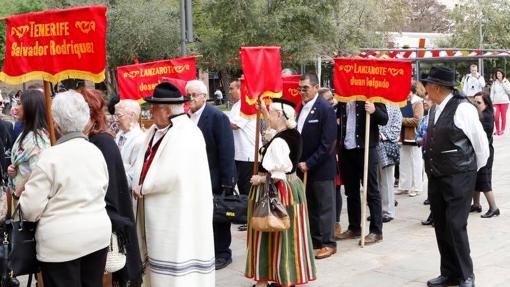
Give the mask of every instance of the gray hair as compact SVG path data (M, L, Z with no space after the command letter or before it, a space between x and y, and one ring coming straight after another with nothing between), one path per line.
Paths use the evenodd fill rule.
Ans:
M58 93L53 100L52 105L52 114L55 122L63 135L71 132L82 132L89 121L90 115L90 110L82 95L74 90L69 90L69 91Z
M184 113L184 108L183 104L171 104L170 106L169 104L171 114L174 115L180 114Z
M204 82L203 82L199 80L192 80L187 83L185 88L187 93L189 89L193 88L197 90L198 90L198 92L208 95L208 91L207 87Z
M115 109L123 112L132 114L134 117L133 116L133 121L137 121L140 116L141 112L141 108L139 103L137 101L129 99L124 99L126 100L121 100L115 105Z

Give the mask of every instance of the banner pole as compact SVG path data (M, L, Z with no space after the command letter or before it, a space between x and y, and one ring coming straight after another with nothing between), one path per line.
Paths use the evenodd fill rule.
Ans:
M361 247L363 248L365 244L365 240L367 209L367 200L368 178L368 172L369 150L370 124L370 113L366 112L365 138L364 155L364 160L363 183L363 191L361 205L362 210L361 219L362 226L361 227Z
M259 158L259 154L258 149L259 151L260 133L260 112L261 111L257 110L256 119L256 124L255 143L255 149L254 160L253 171L253 175L257 175L258 174L259 162L258 164Z
M52 99L51 98L51 87L50 82L46 81L42 81L44 82L44 92L46 108L47 117L48 131L49 132L51 145L55 145L56 139L53 120L51 110Z

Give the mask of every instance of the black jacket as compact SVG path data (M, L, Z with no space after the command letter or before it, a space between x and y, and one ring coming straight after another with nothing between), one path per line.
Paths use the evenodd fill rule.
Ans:
M113 281L121 283L120 286L125 286L128 281L134 286L142 281L142 264L139 249L132 203L131 192L128 188L128 184L124 167L120 152L112 136L106 133L100 133L90 137L90 141L101 151L105 159L107 165L109 177L109 183L105 199L106 205L106 209L112 223L113 232L118 236L120 248L125 248L127 257L125 267L117 272L113 273Z
M235 183L234 140L229 118L222 112L206 102L206 105L199 119L198 126L202 132L205 140L211 180L212 190L215 194L221 193L223 188L232 189Z
M385 105L381 103L375 103L375 112L371 115L370 122L369 143L369 147L372 148L376 147L379 141L379 125L385 126L388 121L388 113ZM356 148L364 149L365 141L366 112L364 106L365 102L361 101L356 102L356 129L355 133L356 143ZM347 120L347 107L346 103L339 103L337 109L337 118L340 124L338 126L338 139L339 149L340 151L343 147L346 134Z
M307 178L311 181L317 181L330 180L334 179L336 172L336 152L335 152L337 133L337 128L334 110L332 106L319 95L306 119L301 132L301 136L303 140L303 150L300 162L305 161L309 169Z

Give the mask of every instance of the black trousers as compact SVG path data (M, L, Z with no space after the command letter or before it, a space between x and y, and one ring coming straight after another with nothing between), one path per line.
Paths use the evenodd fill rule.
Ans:
M463 173L441 177L429 176L428 193L435 230L438 247L441 257L441 274L453 278L466 279L473 274L473 264L470 255L470 250L467 229L467 221L470 209L471 201L474 191L476 179L476 172Z
M340 222L340 218L342 207L343 202L341 192L341 187L340 185L336 185L336 209L336 222Z
M54 263L44 262L40 262L40 265L43 278L44 287L96 287L103 286L103 276L106 262L107 248L105 248L92 253L71 261Z
M216 259L220 258L227 259L231 259L232 255L232 252L230 248L231 242L231 223L213 223L214 243L215 251L215 255Z
M325 181L312 181L307 183L306 194L309 214L310 230L314 249L317 249L325 247L336 247L336 242L334 236L335 212L335 189L334 180L327 180Z
M253 166L254 162L244 161L235 161L236 166L237 178L237 184L239 191L240 194L243 194L248 195L251 187L250 179L253 174Z
M349 230L356 232L361 231L361 220L366 220L361 218L361 202L360 187L363 180L364 160L364 149L355 149L349 150L343 149L342 152L340 167L347 198L347 206L349 221ZM371 233L382 234L382 208L380 191L378 190L377 173L377 168L378 160L376 148L370 148L369 152L368 169L367 203L370 211L371 220L369 229Z

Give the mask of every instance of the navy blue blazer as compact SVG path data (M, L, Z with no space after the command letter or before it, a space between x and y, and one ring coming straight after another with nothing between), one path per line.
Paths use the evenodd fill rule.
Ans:
M199 119L198 126L202 132L205 140L209 166L212 188L213 193L218 194L222 192L222 188L233 188L235 183L234 179L235 175L234 148L234 143L233 134L230 123L229 118L222 112L208 103L206 105Z
M337 128L335 111L331 105L319 95L306 119L301 133L303 141L303 150L300 162L305 161L309 169L308 174L308 180L312 181L333 180L336 173L336 148Z

